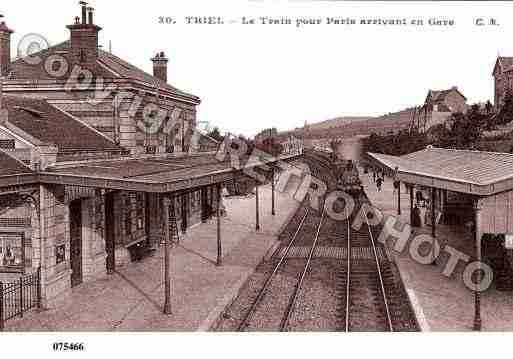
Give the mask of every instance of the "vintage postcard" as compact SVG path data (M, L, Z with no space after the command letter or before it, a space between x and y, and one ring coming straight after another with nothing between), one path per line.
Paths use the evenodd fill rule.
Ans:
M383 355L383 348L393 348L397 356L432 356L437 345L447 346L456 355L489 355L498 344L470 345L484 337L479 332L513 332L513 2L361 1L79 1L3 1L0 7L0 355L120 355L154 354L235 357L339 355ZM464 344L448 333L474 332Z

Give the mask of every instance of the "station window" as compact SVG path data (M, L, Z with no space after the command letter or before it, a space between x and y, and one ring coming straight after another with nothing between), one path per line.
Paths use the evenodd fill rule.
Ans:
M24 233L7 233L3 232L5 233L0 233L0 272L19 272L23 271L24 267L25 257L25 240Z
M145 198L144 193L138 193L132 192L127 194L125 198L125 235L132 235L134 231L144 229L145 224L145 220L144 216L145 212Z
M144 220L145 198L144 193L137 193L136 198L136 228L139 230L144 228Z
M15 143L14 139L0 139L0 149L9 150L14 150L15 148Z

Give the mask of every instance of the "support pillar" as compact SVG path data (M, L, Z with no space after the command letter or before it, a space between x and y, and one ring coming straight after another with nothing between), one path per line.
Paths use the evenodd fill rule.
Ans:
M255 195L256 213L256 231L260 231L260 225L259 206L259 184L257 180L255 188Z
M441 208L440 208L442 215L442 223L445 223L445 210L447 199L447 190L443 189L442 191L441 189Z
M271 178L272 202L272 209L271 213L274 217L276 213L275 210L275 170L276 169L272 168L271 173Z
M208 217L209 219L213 217L214 211L214 185L210 186L210 193L209 210Z
M202 187L200 191L201 203L201 221L202 223L206 223L208 215L207 217L207 189L204 187Z
M414 185L412 184L409 185L410 191L410 225L412 225L414 221L413 218L414 199Z
M436 229L435 206L436 194L436 190L435 188L431 188L431 234L433 239L432 248L433 260L431 264L436 265L435 249L436 235Z
M185 234L187 230L188 224L188 193L184 193L186 194L182 194L181 199L181 232Z
M34 198L33 201L38 218L39 223L38 236L40 248L39 279L39 288L38 305L39 309L44 309L47 307L46 278L47 273L45 252L46 242L45 220L44 219L46 214L45 210L46 204L44 193L44 189L43 185L39 185L39 190L38 199ZM0 318L1 321L4 318Z
M216 212L217 218L217 263L216 261L217 266L221 266L222 264L222 254L221 233L221 213L220 209L221 205L221 184L217 184L216 188L217 198Z
M399 181L397 181L398 186L397 191L397 202L398 200L397 209L397 213L400 217L401 213L401 201L401 182Z
M431 218L432 232L431 234L434 239L436 236L436 227L435 208L436 194L436 190L435 188L431 188Z
M150 214L150 193L145 193L144 195L145 201L145 205L144 207L145 211L144 216L145 214L144 224L146 239L146 246L149 248L151 246L151 242L150 237L151 239L150 223L151 219Z
M480 216L481 204L477 198L474 202L474 230L476 257L476 261L480 264L482 259L481 246L481 220ZM480 291L474 290L474 296L475 308L473 330L476 331L480 331L482 326L481 313ZM481 271L478 272L481 274Z
M114 274L116 269L115 250L115 229L114 206L114 200L115 192L108 192L105 196L105 231L106 249L107 255L106 262L107 274L110 275Z
M174 197L172 198L165 197L162 204L163 210L164 222L164 275L165 297L164 309L163 310L164 314L172 314L171 303L171 289L170 266L171 247L170 218L170 205L173 200L173 208L171 209L174 213Z

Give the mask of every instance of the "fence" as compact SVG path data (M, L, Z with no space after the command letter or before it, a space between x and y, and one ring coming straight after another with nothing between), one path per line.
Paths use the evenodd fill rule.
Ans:
M35 307L39 307L41 299L40 282L41 271L39 267L36 273L20 277L20 279L15 282L9 283L4 283L0 282L0 331L3 330L6 321L18 316L23 318L23 313Z

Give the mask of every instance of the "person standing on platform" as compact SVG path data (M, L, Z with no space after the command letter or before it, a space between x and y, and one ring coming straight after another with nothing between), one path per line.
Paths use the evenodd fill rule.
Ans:
M421 219L421 214L420 210L417 205L415 205L412 211L412 221L411 226L414 227L421 227L422 224Z
M381 189L383 181L382 177L378 177L376 181L376 184L378 192L381 192Z
M417 205L419 205L424 202L422 190L421 192L420 190L416 192L416 199Z
M393 185L393 194L397 193L396 192L396 191L400 191L400 182L398 180L394 180Z

